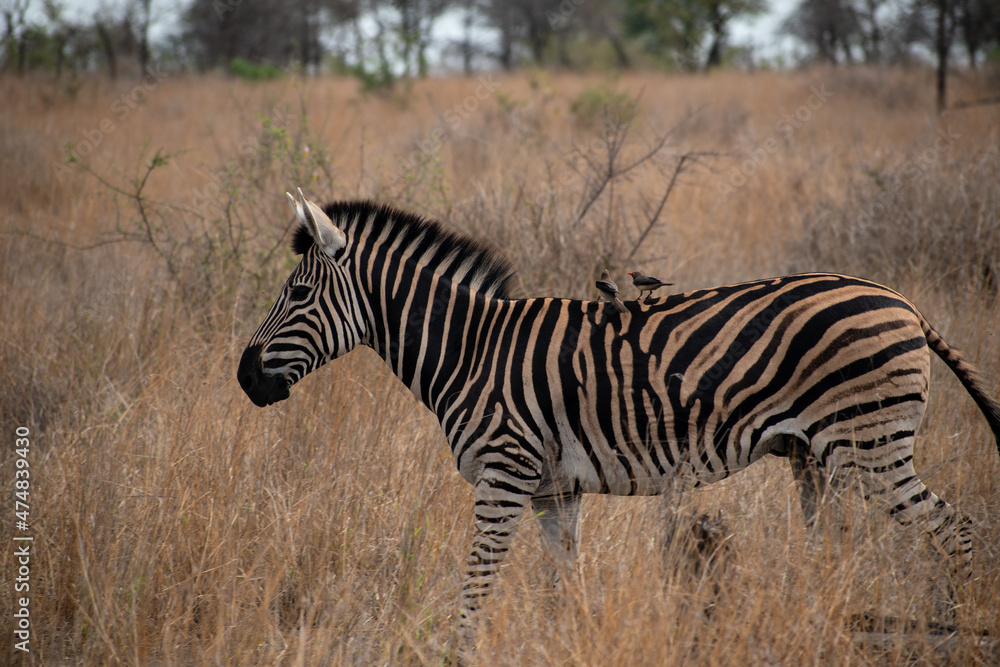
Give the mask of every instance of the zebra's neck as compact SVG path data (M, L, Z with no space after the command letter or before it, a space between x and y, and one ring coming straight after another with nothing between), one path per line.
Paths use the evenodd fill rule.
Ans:
M463 371L468 374L477 339L474 328L481 325L480 313L504 308L510 292L513 270L509 261L496 251L470 238L449 232L437 222L370 202L345 202L328 205L324 211L349 240L340 261L350 266L356 295L360 298L358 317L365 321L365 341L381 355L404 384L439 416L448 395L448 386L455 386Z
M415 270L384 273L380 279L374 279L368 290L372 328L369 344L386 362L395 374L423 403L440 417L446 408L449 388L461 383L470 368L474 368L474 351L483 319L489 319L501 309L506 301L487 297L426 268Z

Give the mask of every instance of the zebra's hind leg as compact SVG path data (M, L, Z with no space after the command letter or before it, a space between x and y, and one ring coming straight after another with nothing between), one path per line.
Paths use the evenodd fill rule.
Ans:
M923 528L935 549L946 558L950 567L943 581L942 595L934 595L936 614L947 627L955 624L959 590L968 590L964 584L971 578L972 562L972 535L968 520L951 505L931 492L915 474L910 460L904 465L902 478L890 490L887 496L891 507L890 514L902 525L916 524Z
M793 477L800 496L800 503L804 521L807 527L811 528L815 526L819 503L826 491L826 474L812 453L807 443L791 435L786 435L784 446L788 454Z
M861 471L861 478L867 497L877 497L883 499L889 507L889 514L901 525L915 524L924 530L937 550L949 559L954 574L965 577L970 573L972 556L972 536L967 520L948 503L929 490L915 472L912 460L912 435L905 446L890 447L888 442L861 456L861 451L855 448L852 465Z
M567 571L575 562L578 554L579 534L579 522L582 494L568 492L562 494L532 498L533 509L538 514L537 519L540 531L542 546L550 560L549 570L546 579L552 587L559 582L561 572Z
M951 505L931 492L916 475L912 467L912 462L907 462L904 467L910 474L897 483L899 487L891 488L888 497L891 506L890 513L898 522L904 525L918 523L928 535L936 549L950 560L952 573L962 580L967 579L971 573L972 553L972 536L968 520Z
M949 504L928 489L916 473L913 466L913 431L901 431L875 440L835 448L830 457L830 464L838 467L853 467L859 471L866 497L884 499L889 509L889 513L900 525L915 525L924 531L937 551L947 558L949 565L946 600L942 606L938 606L938 612L946 622L953 622L957 589L971 575L972 549L972 536L968 521Z

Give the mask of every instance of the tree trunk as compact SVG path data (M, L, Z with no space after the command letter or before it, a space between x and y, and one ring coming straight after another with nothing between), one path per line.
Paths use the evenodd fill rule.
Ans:
M726 25L727 20L718 4L713 4L711 8L711 15L710 20L712 31L712 41L706 61L705 66L706 70L721 65L721 51L725 37Z
M151 6L151 0L142 0L142 16L140 30L138 49L138 56L140 71L140 77L144 76L149 65L150 58L149 39L148 37L151 18L150 14Z
M717 32L713 36L711 45L707 57L705 66L706 70L714 67L718 67L721 63L721 37Z
M514 29L509 20L506 20L501 30L501 40L500 50L498 58L504 70L509 71L513 71L513 45L514 37L512 33Z
M109 75L112 80L117 79L117 57L114 44L112 38L103 22L99 20L95 26L107 63L109 71Z
M473 73L473 61L474 49L472 33L473 18L472 3L467 1L464 6L463 27L463 38L460 47L464 76L471 76Z
M529 44L533 59L538 67L542 67L545 53L546 40L541 32L533 22L528 25Z
M948 59L950 48L951 25L949 27L950 0L938 0L938 9L936 43L937 60L936 83L936 104L938 115L946 110L946 86Z
M977 69L977 54L981 45L982 39L982 32L981 17L977 16L973 8L973 3L967 0L961 3L961 23L963 38L968 56L970 69Z
M610 44L615 54L618 67L624 69L630 68L631 64L630 59L626 51L623 43L618 34L611 29L606 29L604 33Z
M558 49L558 57L560 66L567 70L573 70L573 63L568 51L567 34L565 31L561 31L556 34Z
M881 62L881 31L877 22L876 13L877 15L877 8L874 3L869 2L869 20L871 28L870 41L870 62L875 63Z
M17 73L21 76L25 75L26 67L26 41L24 37L23 24L21 20L22 32L21 36L15 38L15 29L14 12L5 10L4 14L6 23L6 33L4 41L13 45Z
M24 76L26 73L27 64L26 59L28 48L27 30L23 30L18 40L18 71L20 76Z
M300 65L304 73L308 71L311 60L310 43L310 36L309 13L308 8L304 6L299 10L301 11L300 42L300 52L299 56L300 60ZM287 66L293 63L286 63Z
M65 60L65 51L67 39L64 34L60 31L55 38L56 53L55 70L56 80L61 78Z

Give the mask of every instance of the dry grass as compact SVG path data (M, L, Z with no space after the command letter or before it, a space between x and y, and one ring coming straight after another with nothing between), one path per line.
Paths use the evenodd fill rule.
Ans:
M1000 233L1000 125L993 107L973 107L935 118L929 72L817 70L786 75L725 73L681 78L634 75L615 82L542 74L491 80L432 80L383 96L364 96L347 80L285 81L256 85L217 79L167 78L124 118L116 101L130 86L95 80L74 91L50 82L0 79L3 241L0 247L0 419L10 446L17 425L31 427L32 653L23 659L32 664L440 664L454 629L463 560L471 540L471 489L459 478L436 422L367 350L358 351L303 381L289 401L263 411L250 405L234 380L237 356L293 260L283 248L267 255L291 220L282 192L300 184L315 199L372 195L433 216L509 251L518 265L522 293L590 297L594 271L607 262L621 276L634 265L668 276L684 290L803 269L838 269L883 280L911 297L949 342L965 351L1000 393L997 269ZM860 644L848 629L851 617L865 612L932 623L939 605L942 567L914 529L899 529L850 491L843 493L844 534L810 535L803 529L790 474L777 459L679 499L586 498L579 571L556 594L546 592L536 531L528 518L505 565L478 639L481 664L906 664L940 661L931 640L891 633L888 644ZM932 488L971 516L976 528L976 582L959 623L1000 635L1000 459L982 416L945 367L936 362L931 404L917 447L917 469ZM579 210L595 182L585 160L601 157L602 123L569 112L579 93L604 87L640 99L624 155L633 155L675 125L668 148L609 188L582 217ZM722 510L729 532L726 567L693 577L665 544L668 518ZM683 173L656 226L633 260L626 257L684 151L724 152ZM115 126L83 161L127 194L114 197L80 166L58 172L67 140L79 146L108 118ZM159 148L177 156L153 170L144 192L155 223L143 241L130 182ZM775 124L810 102L811 88L824 86L831 95L789 134ZM997 660L963 633L949 658L956 663ZM959 136L917 172L905 170L950 126ZM281 142L240 150L261 133L262 117L278 121ZM984 97L984 80L964 75L955 81L956 99ZM13 489L11 446L3 449L3 489ZM203 202L194 199L228 165L228 174ZM0 600L12 610L13 580L5 575ZM0 654L11 655L12 634L0 633ZM2 572L14 572L12 549L5 548ZM881 200L886 210L859 222Z

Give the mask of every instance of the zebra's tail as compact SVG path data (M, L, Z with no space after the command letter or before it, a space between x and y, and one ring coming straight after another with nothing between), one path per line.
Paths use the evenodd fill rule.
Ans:
M966 361L958 351L950 347L924 318L920 316L921 326L929 347L948 365L971 396L984 415L992 430L997 441L998 451L1000 453L1000 403L990 393L983 378L975 367Z

